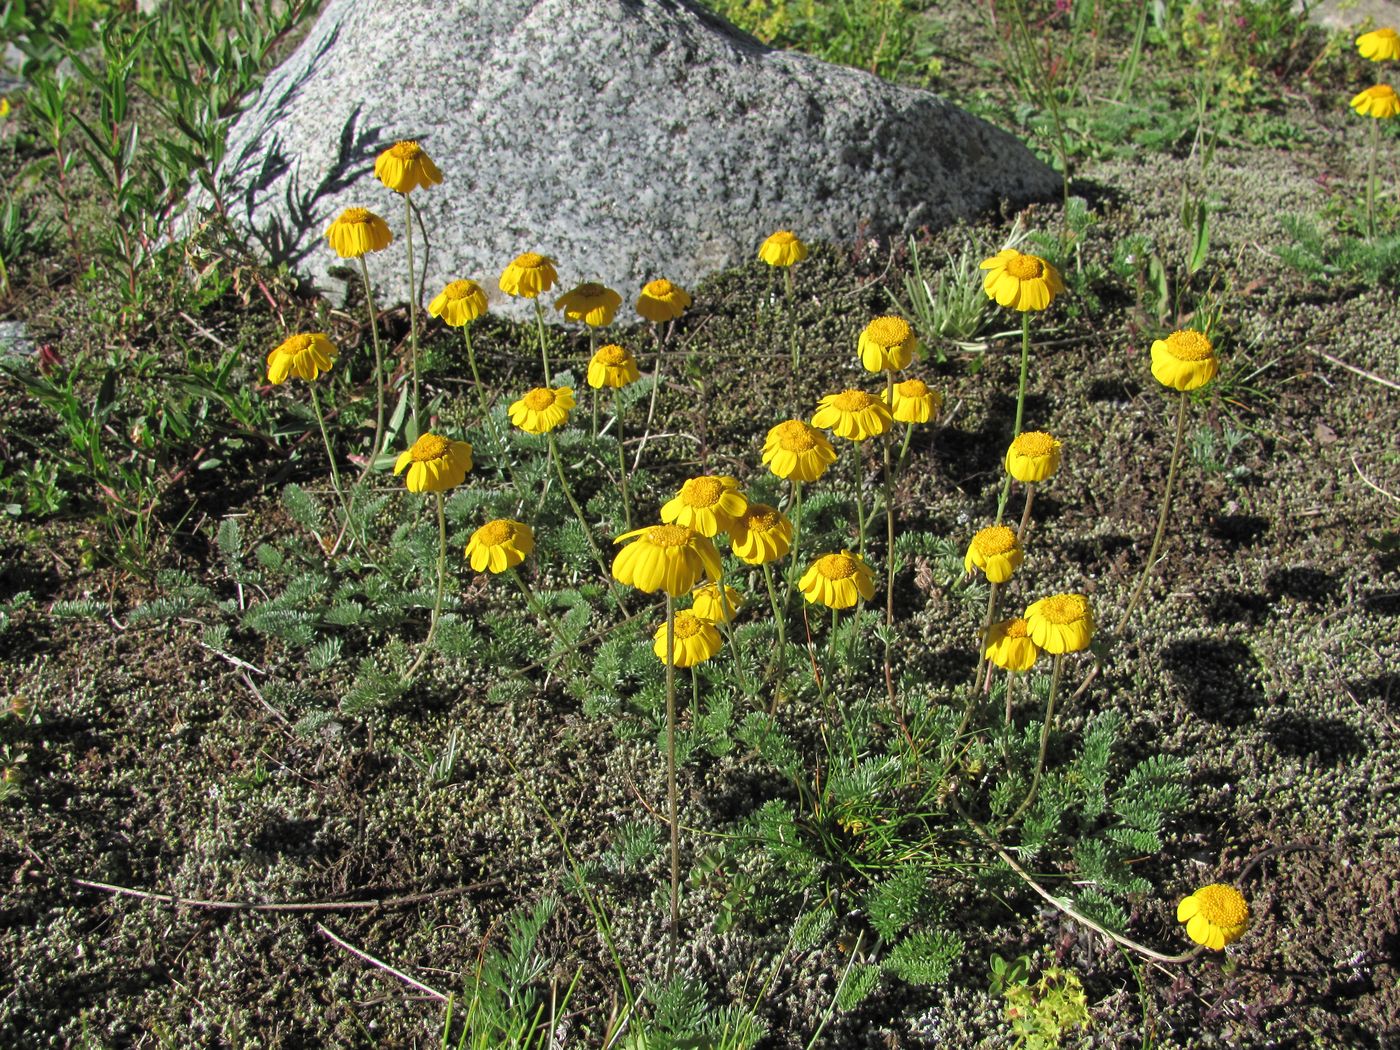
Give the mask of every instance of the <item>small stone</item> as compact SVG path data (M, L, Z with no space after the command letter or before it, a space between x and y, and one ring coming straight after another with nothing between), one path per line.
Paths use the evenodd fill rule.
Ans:
M26 324L21 321L0 321L0 357L28 358L34 355L37 349L36 344L29 334Z

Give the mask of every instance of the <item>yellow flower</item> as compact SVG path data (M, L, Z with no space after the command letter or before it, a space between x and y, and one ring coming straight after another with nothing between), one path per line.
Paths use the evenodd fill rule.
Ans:
M662 323L679 317L693 304L690 295L682 288L665 279L658 279L650 282L644 286L635 305L636 312L646 320L656 323Z
M790 548L793 537L793 526L785 515L772 506L758 503L749 503L746 510L729 530L732 552L747 564L760 565L775 561L785 556Z
M1236 888L1223 884L1212 884L1201 888L1179 902L1177 910L1177 920L1186 923L1186 932L1191 939L1211 950L1220 950L1243 935L1249 924L1249 912L1247 902Z
M476 282L468 280L451 281L428 305L430 316L441 317L446 324L453 327L460 327L486 313L488 308L485 292Z
M900 370L910 365L918 344L913 330L904 319L894 316L884 316L875 319L869 323L859 336L858 349L864 368L868 371Z
M1171 333L1165 340L1155 340L1151 347L1151 371L1155 378L1164 385L1180 391L1194 390L1209 382L1218 373L1218 362L1209 339L1202 333L1192 330L1180 330Z
M1028 625L1028 633L1037 646L1048 653L1057 654L1079 651L1088 647L1094 630L1094 622L1087 597L1081 594L1060 594L1038 600L1027 608L1025 615Z
M393 236L384 220L366 208L350 208L345 210L330 224L325 233L331 246L340 258L358 258L368 253L384 249L391 243Z
M518 256L506 268L499 279L499 288L509 295L532 299L554 286L557 276L553 260L536 252L527 252Z
M1008 671L1023 672L1031 669L1039 655L1039 649L1028 635L1028 622L1021 618L1015 618L992 625L987 634L984 649L984 656L998 667Z
M376 160L374 170L376 177L388 188L395 192L406 194L419 187L425 188L441 183L443 177L440 171L416 141L406 140L397 143L380 154Z
M686 480L678 494L661 508L661 521L691 527L707 538L731 528L747 508L747 499L739 490L739 483L735 478L727 476L699 476Z
M572 389L568 387L551 388L541 387L532 389L521 398L510 405L508 411L512 423L528 433L542 434L552 430L566 421L570 411L575 403Z
M269 353L267 360L269 383L279 385L293 374L307 381L314 381L322 371L328 371L338 355L338 349L324 333L294 334Z
M463 441L455 441L426 432L417 439L411 448L399 455L394 466L394 475L401 474L407 466L406 488L413 492L443 492L461 484L473 466L471 445Z
M617 309L622 303L621 296L615 291L595 282L586 282L578 286L555 301L555 308L563 310L568 320L581 321L591 327L601 327L612 323Z
M984 278L984 292L1001 305L1021 311L1046 309L1057 294L1067 291L1058 272L1042 258L1007 248L980 264L980 268L988 271Z
M762 460L774 474L781 478L803 482L816 481L836 459L836 453L826 435L802 420L788 420L771 428L766 436Z
M1013 478L1024 483L1042 482L1053 476L1060 466L1061 454L1061 443L1050 435L1036 431L1027 431L1017 436L1008 449L1005 459L1006 468Z
M840 393L823 397L811 421L814 426L830 430L837 436L859 442L885 433L892 427L892 418L890 410L881 399L859 389L848 389Z
M688 526L661 524L627 532L616 538L614 543L633 540L617 554L612 565L612 575L617 581L650 593L662 588L674 598L691 590L702 576L718 581L721 571L721 560L712 541Z
M673 665L679 667L690 667L705 661L714 656L722 647L722 639L714 624L689 610L683 610L675 614L673 632ZM664 664L667 660L667 625L663 622L654 635L653 651Z
M587 376L588 385L595 389L607 387L618 388L626 386L640 378L640 371L636 361L629 351L616 344L608 344L601 347L595 352L588 365Z
M807 258L807 246L789 230L779 230L768 237L761 245L758 254L760 259L771 266L788 267Z
M1350 105L1358 114L1379 118L1390 118L1400 112L1400 98L1391 86L1384 84L1377 84L1359 93L1351 99Z
M1358 36L1355 42L1359 52L1363 57L1375 62L1400 59L1400 34L1392 27L1382 27Z
M6 97L0 97L0 119L8 117L11 112L11 105L9 99Z
M722 600L718 583L706 583L695 590L691 610L697 617L715 623L728 623L733 621L744 603L743 595L736 589L725 585Z
M942 401L941 396L928 388L924 382L918 379L911 379L893 384L892 416L895 421L909 423L928 423L940 412ZM881 394L882 399L888 402L887 391Z
M821 604L833 609L850 608L860 599L868 600L874 596L874 579L872 571L859 555L846 551L821 556L806 570L798 585L808 602Z
M498 519L489 522L473 533L465 549L465 553L474 571L498 573L521 563L534 549L535 541L531 528L524 523L508 519Z
M1022 563L1023 555L1014 530L1004 525L994 525L983 529L974 535L966 554L964 563L965 571L970 574L976 567L983 570L989 582L998 584L1006 582Z

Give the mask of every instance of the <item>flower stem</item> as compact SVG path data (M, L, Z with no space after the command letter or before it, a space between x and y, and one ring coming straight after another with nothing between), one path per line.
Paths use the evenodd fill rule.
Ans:
M893 472L891 450L893 435L892 431L883 442L883 457L887 536L886 555L887 566L886 607L883 668L888 697L892 706L896 703L896 698L892 670L891 648L894 616L894 581L896 565L895 544L895 523L893 507ZM887 371L887 404L893 405L893 371Z
M309 384L313 407L328 456L332 475L333 486L345 516L347 529L351 527L351 510L342 487L335 455L327 430L323 413L320 405L315 382Z
M800 369L800 348L794 308L794 285L791 266L786 266L784 270L785 292L787 311L787 318L791 335L790 339L792 370L794 384Z
M1021 543L1029 525L1032 507L1036 490L1036 483L1028 481L1023 513L1016 534L1017 543Z
M1115 630L1115 634L1121 634L1140 599L1147 580L1153 569L1164 535L1172 498L1174 484L1184 437L1187 403L1187 394L1183 390L1180 395L1173 451L1156 529L1152 545L1128 604Z
M1370 139L1371 148L1368 167L1368 175L1366 193L1366 214L1367 236L1368 240L1373 240L1376 232L1375 220L1376 171L1379 148L1379 119L1371 120Z
M1021 434L1028 377L1030 338L1030 312L1025 310L1022 314L1022 336L1021 359L1016 411L1013 430L1013 440ZM1002 523L1005 508L1009 498L1011 477L1008 471L1004 481L998 504L996 524Z
M417 657L404 676L403 683L407 684L411 681L429 653L439 620L445 591L445 576L447 535L442 492L434 492L439 534L439 551L437 565L437 583L435 600L431 616L429 630Z
M599 569L620 609L626 614L626 609L614 584L603 554L584 513L574 496L569 485L564 471L554 435L552 431L546 433L548 452L549 457L554 466L562 490L582 529L592 551Z
M762 568L773 611L777 632L777 667L773 703L770 709L770 716L776 713L777 702L785 671L786 650L785 621L775 587L771 565L764 562Z
M973 685L974 694L977 692L982 680L982 671L985 659L983 652L990 629L996 618L1000 584L989 581L989 589L987 605L982 628L979 635L976 658L976 664Z
M1035 799L1043 773L1047 754L1049 736L1053 722L1054 708L1062 676L1064 653L1056 653L1054 657L1051 682L1041 737L1038 758L1031 785L1027 796L1013 813L997 829L998 834L1013 823L1028 809Z
M666 718L668 815L670 827L670 849L671 871L669 945L666 973L668 979L673 975L678 951L680 917L679 912L680 866L675 737L676 719L674 675L675 637L674 599L668 592L666 600Z
M533 589L519 572L517 568L512 566L506 570L518 587L532 612L545 623L549 631L556 650L550 657L550 669L555 660L562 660L567 671L572 674L574 670L573 659L577 654L572 648L565 648L556 620L539 599Z
M543 309L537 296L534 302L541 352L541 357L545 386L552 386L552 381L548 355L547 340Z
M356 484L357 489L373 468L376 460L380 454L383 437L385 413L385 398L384 375L381 344L377 328L377 322L371 284L365 259L361 254L359 260L365 291L371 336L375 359L375 374L377 395L376 424L373 443L368 460Z
M862 494L863 472L863 461L860 444L852 442L853 461L853 496L856 512L858 532L858 552L863 560L865 553L865 521Z
M790 482L792 489L792 497L790 501L792 512L790 517L793 528L793 535L789 552L789 562L785 576L784 609L790 604L795 588L795 581L799 568L798 553L801 531L802 493L803 494L802 482L794 480Z
M626 530L630 532L632 525L628 479L628 470L625 447L623 413L620 388L613 388L613 404L616 426L620 473L620 485Z
M412 382L412 416L415 434L421 434L420 415L420 398L417 326L417 303L418 297L415 279L413 230L413 209L409 193L405 193L406 241L409 289L410 339L410 351Z

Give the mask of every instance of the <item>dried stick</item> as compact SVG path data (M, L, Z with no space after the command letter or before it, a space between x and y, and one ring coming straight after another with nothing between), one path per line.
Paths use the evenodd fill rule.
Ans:
M316 930L333 943L373 966L397 978L406 984L441 1002L448 1002L448 996L418 981L412 977L341 939L322 924L316 923Z

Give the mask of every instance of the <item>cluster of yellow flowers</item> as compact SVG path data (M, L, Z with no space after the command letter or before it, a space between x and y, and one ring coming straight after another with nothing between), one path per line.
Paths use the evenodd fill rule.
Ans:
M1349 104L1358 114L1380 119L1390 118L1400 113L1400 97L1391 85L1383 83L1377 83L1354 96ZM1393 27L1383 27L1360 35L1355 42L1359 52L1363 57L1373 62L1393 61L1400 57L1400 35Z

